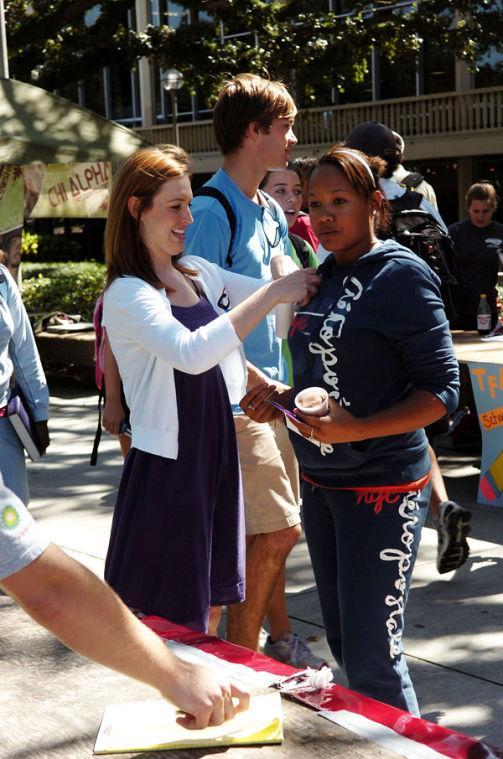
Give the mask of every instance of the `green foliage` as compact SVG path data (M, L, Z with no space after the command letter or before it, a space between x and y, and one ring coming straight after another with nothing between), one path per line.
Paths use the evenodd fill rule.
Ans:
M22 251L24 256L28 255L30 256L37 255L39 260L48 261L59 261L69 259L81 259L81 245L75 240L70 240L66 235L43 235L29 232L28 230L23 230L22 235Z
M37 255L39 247L40 235L31 233L28 230L24 229L22 231L22 252L23 256L32 255Z
M39 312L62 311L69 314L81 314L83 320L91 321L95 302L103 290L105 279L105 264L93 261L80 262L34 263L23 262L22 269L22 295L24 304L28 312L32 313Z
M84 71L88 76L108 65L133 66L139 57L148 56L164 68L175 67L182 71L189 91L211 99L227 77L246 71L280 78L291 85L298 104L311 105L317 94L334 87L342 93L349 84L361 82L366 74L371 46L379 46L387 62L409 66L425 40L440 50L447 50L465 60L472 68L491 47L500 49L503 36L502 0L417 0L408 4L391 0L359 0L344 5L352 10L345 15L328 11L328 0L205 0L204 4L195 0L181 0L180 5L191 10L195 23L179 25L176 29L163 25L136 32L127 28L127 11L134 9L134 0L104 0L99 5L93 0L5 0L11 72L18 79L35 82L49 90L80 82ZM247 36L231 36L247 31Z
M105 66L122 64L132 67L139 57L152 54L152 41L148 34L134 32L127 27L127 11L134 9L134 0L105 0L98 5L94 0L6 0L5 9L10 72L12 76L23 81L30 82L51 90L82 81L83 72L90 75ZM173 31L165 27L156 33L156 44L165 43Z

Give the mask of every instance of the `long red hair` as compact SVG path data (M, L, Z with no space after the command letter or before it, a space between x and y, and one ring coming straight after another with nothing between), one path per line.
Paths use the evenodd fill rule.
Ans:
M190 176L191 168L189 156L182 148L171 145L158 145L137 150L121 166L115 177L110 197L109 209L105 232L105 257L107 264L107 288L117 277L128 275L139 277L155 287L163 287L152 266L149 254L141 238L140 231L141 214L150 207L156 194L166 180L181 176ZM133 196L138 197L140 201L135 219L128 209L128 199ZM193 277L198 273L180 264L178 257L172 262L178 270Z

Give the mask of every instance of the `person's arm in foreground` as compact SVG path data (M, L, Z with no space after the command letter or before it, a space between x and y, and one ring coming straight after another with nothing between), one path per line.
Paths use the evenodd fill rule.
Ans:
M119 370L107 336L105 328L103 330L103 344L105 395L105 401L103 410L102 423L103 428L111 434L119 435L120 425L125 416L122 404L120 391L121 381Z
M202 728L210 724L220 724L248 706L249 695L232 685L226 676L179 660L166 647L160 638L134 617L114 592L91 572L51 544L39 557L22 569L0 581L0 585L37 621L73 650L98 662L158 689L164 697L193 718L186 722L187 726ZM239 700L237 707L232 702L233 696Z

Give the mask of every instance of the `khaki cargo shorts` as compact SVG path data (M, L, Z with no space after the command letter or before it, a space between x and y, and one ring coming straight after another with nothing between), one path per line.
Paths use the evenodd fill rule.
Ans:
M256 423L244 415L237 415L234 419L237 436L243 485L246 531L247 535L275 532L300 523L300 494L298 465L284 424L280 420L269 423Z

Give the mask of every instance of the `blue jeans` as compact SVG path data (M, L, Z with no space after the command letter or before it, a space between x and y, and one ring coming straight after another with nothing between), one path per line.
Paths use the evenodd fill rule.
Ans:
M302 512L304 528L316 580L327 637L333 655L347 677L349 688L419 716L419 708L402 649L403 616L422 529L427 513L431 485L420 491L389 494L380 504L375 495L315 487L304 483Z
M0 420L0 470L5 486L10 489L28 506L29 494L24 450L8 418L3 416Z

